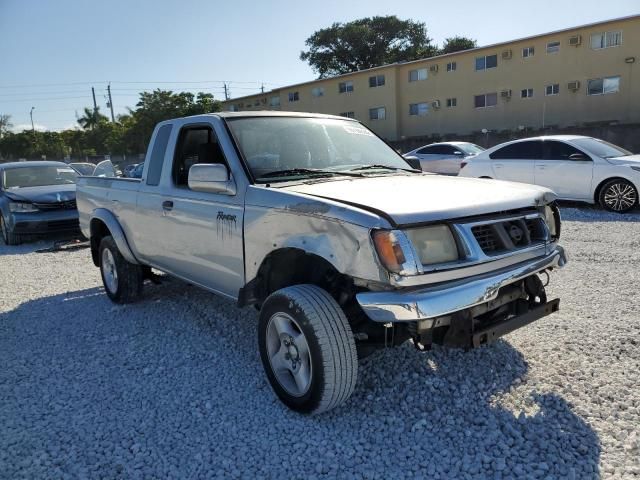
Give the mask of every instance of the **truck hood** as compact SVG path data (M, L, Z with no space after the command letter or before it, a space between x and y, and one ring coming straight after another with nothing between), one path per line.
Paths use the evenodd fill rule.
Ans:
M35 203L57 203L75 200L76 196L76 184L65 184L63 185L54 185L33 187L15 188L3 191L5 196L14 201L19 201Z
M393 175L340 180L287 186L286 190L338 201L375 212L382 212L388 216L398 225L402 225L472 216L542 205L553 201L556 197L553 192L545 188L527 184L493 180L423 174L421 175Z

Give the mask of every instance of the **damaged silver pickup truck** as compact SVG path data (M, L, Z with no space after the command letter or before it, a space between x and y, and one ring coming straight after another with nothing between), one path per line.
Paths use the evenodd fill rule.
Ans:
M264 369L276 395L292 409L307 413L320 413L346 402L356 385L359 358L378 348L410 341L421 351L436 344L462 348L477 347L558 310L559 300L547 300L543 280L549 281L548 271L566 264L564 250L559 246L560 216L551 191L531 185L426 174L412 169L404 159L358 121L333 116L278 112L247 112L204 115L161 122L153 133L141 179L81 177L76 190L82 232L90 239L93 263L100 268L106 292L114 302L136 301L153 268L259 309L258 342Z

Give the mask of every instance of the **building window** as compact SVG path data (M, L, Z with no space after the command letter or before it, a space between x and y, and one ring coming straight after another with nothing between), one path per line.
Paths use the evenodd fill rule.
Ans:
M411 82L425 80L428 78L428 73L427 68L420 68L422 69L418 69L409 71L409 82Z
M449 107L456 107L457 105L457 98L447 98L446 101L446 106Z
M311 90L312 97L320 97L324 96L324 88L322 87L316 87Z
M288 98L289 102L294 102L299 101L299 92L295 91L297 92L289 92L288 94Z
M558 41L553 41L555 42L551 42L547 43L546 48L546 52L550 54L559 52L560 48L560 42Z
M474 104L475 108L482 108L496 106L497 104L497 92L492 93L477 95L474 98Z
M339 115L339 116L347 118L355 118L355 113L352 111L348 111L350 112L341 112Z
M424 102L419 103L411 104L410 103L409 110L409 115L414 116L424 116L428 114L429 107L428 103Z
M476 57L475 64L475 70L480 71L497 67L497 54L493 55L478 57Z
M559 84L550 84L545 87L545 95L548 96L558 95L559 93Z
M622 45L622 31L613 31L611 32L604 32L591 35L591 48L595 50L600 49L614 47Z
M526 47L522 49L522 57L525 58L531 57L534 56L535 52L535 51L534 47Z
M374 76L370 76L369 79L369 86L373 88L374 87L379 87L385 85L385 76L383 75L378 75Z
M619 91L620 76L615 76L613 77L609 77L593 79L589 80L588 82L587 95L600 95L614 93Z
M522 89L521 92L521 98L531 98L534 96L534 92L533 88L530 88L526 89Z
M279 107L280 105L280 96L274 96L270 98L270 106L273 107Z
M348 93L353 92L354 88L353 85L353 81L347 81L345 82L340 82L339 85L339 93Z
M372 120L384 120L386 117L386 111L385 107L375 107L377 108L373 108L369 109L369 119Z
M447 72L456 71L457 67L457 63L455 62L450 62L448 63L447 64Z

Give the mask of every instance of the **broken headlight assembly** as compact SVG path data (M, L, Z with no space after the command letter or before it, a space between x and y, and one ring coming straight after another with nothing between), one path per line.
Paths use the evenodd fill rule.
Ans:
M554 203L549 204L544 207L544 216L547 227L552 241L556 241L560 238L561 228L561 220L559 208L557 206L554 201Z

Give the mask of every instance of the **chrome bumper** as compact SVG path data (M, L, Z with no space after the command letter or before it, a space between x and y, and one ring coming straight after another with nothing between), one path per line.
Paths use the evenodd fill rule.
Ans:
M463 310L494 300L498 295L499 290L503 287L550 268L556 268L563 267L567 261L563 248L558 246L551 254L536 260L517 265L485 275L454 282L450 282L433 287L417 289L407 289L379 292L365 292L356 295L356 299L368 317L372 320L378 322L395 322L414 321L439 317Z

